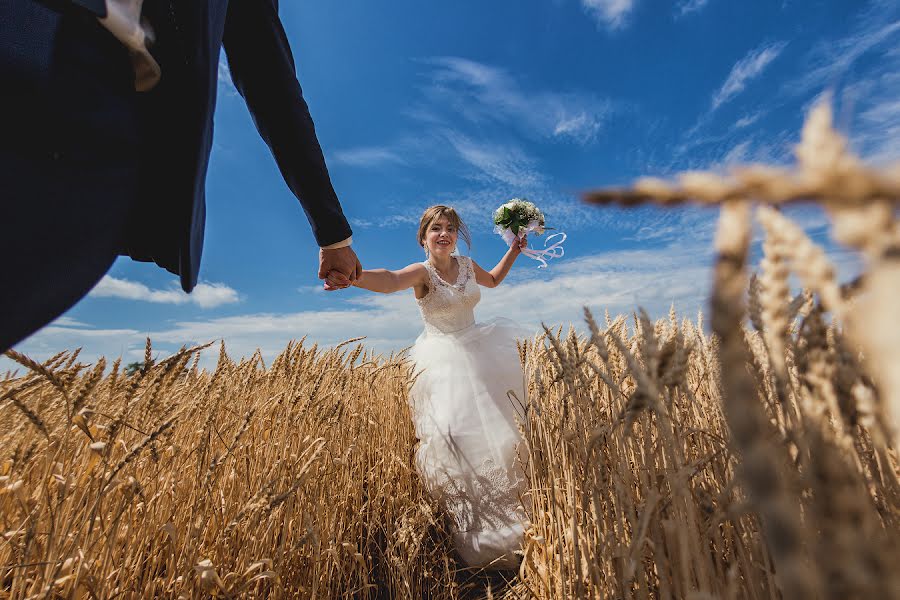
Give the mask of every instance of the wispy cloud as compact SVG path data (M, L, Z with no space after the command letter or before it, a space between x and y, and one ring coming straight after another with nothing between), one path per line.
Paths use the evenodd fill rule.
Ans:
M712 95L711 110L703 112L675 149L678 169L724 166L729 153L742 151L744 160L781 164L794 162L790 146L796 142L797 130L765 131L758 122L768 114L777 115L780 109L790 110L794 122L828 92L836 103L837 125L846 130L856 152L872 162L885 163L900 158L899 115L896 100L900 95L900 32L900 5L890 0L870 0L850 22L847 35L822 39L816 43L791 67L794 71L779 84L778 93L755 111L746 111L733 123L723 124L715 109L733 101L781 55L786 46L785 42L762 44L735 64L725 82Z
M722 86L712 96L712 109L715 110L742 92L750 81L760 76L772 61L776 59L786 46L787 42L776 42L763 45L751 51L735 64Z
M239 93L234 85L227 62L225 55L220 54L217 74L218 84L225 92L228 96L238 96Z
M526 189L541 185L543 178L537 171L533 160L527 156L516 146L474 140L456 132L449 131L445 133L447 139L462 159L469 164L477 168L481 178L485 178L489 181L496 181Z
M758 111L753 113L745 115L737 120L734 124L733 129L742 129L748 127L753 124L757 122L765 113L762 111Z
M361 147L335 151L331 160L335 163L358 167L377 167L389 164L404 164L406 161L394 150L388 147L379 146Z
M681 137L681 141L674 149L675 160L673 164L677 170L718 167L722 167L724 154L745 141L737 137L746 135L741 131L756 123L765 113L767 109L744 115L725 129L718 119L717 109L738 96L751 81L759 77L787 46L787 42L765 43L749 52L734 64L725 81L712 95L710 109L700 114L694 124Z
M436 67L429 75L431 82L426 92L433 104L447 108L461 115L470 122L482 124L492 122L516 129L532 136L587 144L595 140L613 111L613 102L589 94L576 92L536 90L523 85L503 69L459 57L437 57L424 61ZM424 115L433 119L434 111L425 111Z
M227 285L219 283L199 283L190 295L173 286L167 289L155 290L141 283L124 279L120 279L106 275L89 294L94 297L117 298L167 304L194 304L202 308L212 308L222 305L238 302L239 298L238 293Z
M620 233L623 241L638 242L645 246L674 245L688 245L700 249L711 246L715 228L717 213L715 209L708 207L691 206L664 208L649 206L628 210L628 219L619 218L623 223Z
M740 164L747 161L749 155L750 141L746 140L736 145L728 151L722 159L722 166L728 167Z
M847 73L852 65L865 55L874 55L881 52L883 56L888 56L895 51L900 37L900 22L897 5L875 1L855 21L852 31L847 35L838 39L823 40L814 46L806 55L804 72L798 77L785 84L785 90L792 95L800 95L812 92L817 93L826 88L836 86Z
M610 30L622 29L627 23L627 18L634 8L635 0L581 0L584 8L597 22L600 25Z
M60 326L77 328L80 327L91 327L87 323L77 320L67 316L62 316L55 320L55 324Z
M553 136L569 136L573 138L586 141L592 139L596 134L600 127L600 123L584 112L562 118L557 122L553 132Z
M709 145L701 151L693 151L693 155L686 165L685 169L707 169L717 171L726 171L737 164L756 163L787 167L795 163L794 149L798 135L793 129L777 130L749 130L741 129L736 132L729 132L722 136L718 142Z
M360 218L350 218L349 220L352 227L367 228L389 228L408 225L416 225L419 221L420 215L416 214L416 208L410 208L401 213L380 215L375 218L368 219Z
M865 5L851 22L849 32L842 37L819 40L802 58L800 73L782 86L781 92L785 97L803 100L807 109L813 103L810 98L821 98L825 93L836 106L836 119L838 126L845 129L855 151L871 162L882 164L900 159L900 84L900 6L894 0L872 0Z
M877 164L887 164L900 160L900 98L900 76L893 76L896 81L892 87L893 93L880 98L869 106L859 115L859 120L853 138L862 154L870 161Z
M686 16L692 13L698 12L704 8L708 4L709 0L683 0L676 5L675 10L675 18L678 19Z
M565 142L586 145L596 140L614 109L611 101L575 91L545 91L532 89L502 68L458 57L435 57L418 61L428 67L425 84L419 89L423 96L404 114L415 121L415 130L402 131L390 142L338 150L329 157L334 164L358 167L406 166L419 169L430 168L479 182L489 187L504 185L522 190L545 186L546 179L538 167L538 162L525 148L536 143ZM408 220L398 213L397 218L359 219L353 225L364 227L405 224Z

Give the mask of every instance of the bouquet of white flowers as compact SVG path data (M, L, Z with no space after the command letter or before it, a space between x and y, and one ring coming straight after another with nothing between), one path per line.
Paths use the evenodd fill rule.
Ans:
M516 241L531 232L537 235L542 235L545 231L545 218L541 210L533 203L525 199L515 198L495 209L493 221L495 225L494 231L500 235L509 247ZM545 248L541 250L535 250L528 248L522 250L523 254L541 263L537 268L545 268L547 264L546 260L563 256L564 252L562 245L566 238L566 234L561 232L549 236L545 241ZM551 239L562 237L550 246Z
M534 231L539 235L543 233L545 221L543 213L539 210L535 204L527 200L515 198L499 207L494 214L495 232L501 232L508 229L519 238L519 229L524 227L528 231Z

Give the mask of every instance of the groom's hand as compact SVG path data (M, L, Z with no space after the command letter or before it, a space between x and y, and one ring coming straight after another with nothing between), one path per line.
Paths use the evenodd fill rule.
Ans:
M323 287L327 291L332 291L346 288L350 286L351 284L350 280L342 274L333 270L328 273Z
M329 271L335 271L343 275L347 281L346 285L336 286L328 282L325 283L325 290L330 291L346 288L359 277L362 271L362 266L351 246L345 246L345 247L333 249L320 249L319 262L319 270L318 274L319 278L324 280L328 275Z

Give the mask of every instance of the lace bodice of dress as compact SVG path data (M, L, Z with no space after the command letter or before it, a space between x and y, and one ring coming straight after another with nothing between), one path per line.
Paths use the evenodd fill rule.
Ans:
M476 281L471 259L464 256L457 256L459 274L455 283L451 284L443 280L428 259L423 263L429 274L429 291L423 298L417 300L426 329L443 333L450 333L462 330L474 324L474 308L480 299L480 290Z

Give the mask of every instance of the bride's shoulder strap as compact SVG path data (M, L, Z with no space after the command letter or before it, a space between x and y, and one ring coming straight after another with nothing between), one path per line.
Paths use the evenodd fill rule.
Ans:
M420 263L425 269L428 275L429 279L434 279L435 275L434 269L429 260L426 260Z

